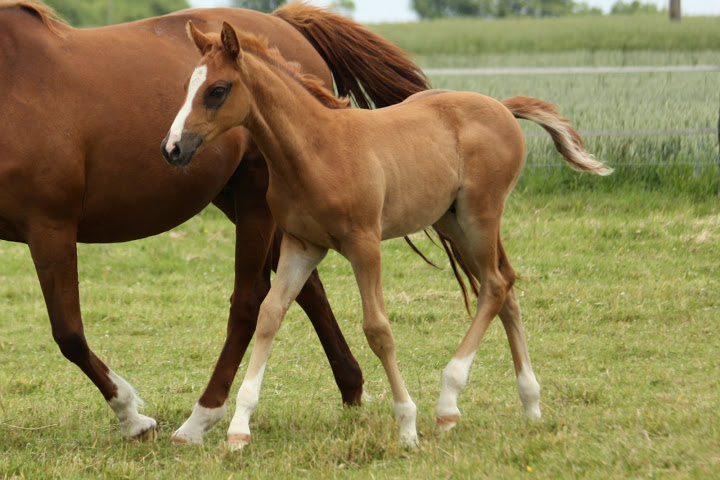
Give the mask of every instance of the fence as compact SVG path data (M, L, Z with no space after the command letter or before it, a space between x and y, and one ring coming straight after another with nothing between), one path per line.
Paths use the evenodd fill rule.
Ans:
M428 75L458 76L509 75L543 75L574 74L643 73L690 72L720 72L720 65L665 65L661 66L613 66L591 67L533 67L485 68L428 68L423 71ZM585 138L592 137L619 137L626 136L630 137L711 135L717 134L718 140L718 166L720 166L720 109L719 112L717 130L711 127L706 127L674 129L617 130L580 131L581 136ZM716 165L716 162L707 161L687 163L694 166L701 166ZM527 137L538 137L545 135L539 132L527 132ZM547 164L541 164L534 167L554 168L561 165ZM662 165L662 162L645 162L641 166L656 165ZM632 166L629 164L616 164L614 166ZM718 195L720 198L720 178L718 184Z

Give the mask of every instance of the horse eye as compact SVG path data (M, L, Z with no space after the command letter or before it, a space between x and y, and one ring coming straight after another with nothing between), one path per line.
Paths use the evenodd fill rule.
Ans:
M225 101L230 89L230 87L226 85L215 85L206 90L204 97L204 102L205 106L209 109L214 110L218 109L223 103Z
M225 96L227 88L223 87L214 87L214 88L210 90L209 95L210 98L215 99L219 99Z

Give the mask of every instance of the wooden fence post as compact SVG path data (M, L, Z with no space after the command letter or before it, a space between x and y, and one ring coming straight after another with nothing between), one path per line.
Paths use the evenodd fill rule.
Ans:
M670 0L669 5L669 12L670 20L679 22L681 19L681 0Z
M719 109L718 126L718 142L719 158L718 156L719 166L720 164L720 111ZM718 195L720 198L720 181L719 179L718 188Z

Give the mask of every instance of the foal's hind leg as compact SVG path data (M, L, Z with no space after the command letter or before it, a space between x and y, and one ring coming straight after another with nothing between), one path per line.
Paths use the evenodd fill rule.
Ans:
M534 374L526 341L519 305L515 291L511 289L508 293L505 303L499 314L508 338L517 377L517 389L527 418L531 420L537 420L541 418L540 404L540 387Z
M453 214L447 214L439 223L444 231L451 236L472 273L479 279L481 283L476 314L469 329L454 356L443 371L441 392L436 412L438 428L445 431L454 428L460 417L457 401L461 389L466 385L474 355L492 320L500 311L506 299L507 293L513 283L501 273L499 261L499 215L475 219L464 217L460 223Z

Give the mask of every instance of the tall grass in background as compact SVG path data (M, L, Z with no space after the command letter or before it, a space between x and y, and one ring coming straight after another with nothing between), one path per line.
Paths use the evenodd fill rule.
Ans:
M499 75L431 75L434 88L477 91L499 99L517 95L529 95L552 102L583 133L587 148L600 159L614 166L615 172L611 177L600 179L577 174L564 167L548 136L529 122L521 122L528 133L528 164L517 188L540 192L580 189L615 191L619 188L656 190L702 197L718 194L718 137L714 132L698 134L697 130L715 128L718 123L720 72L707 72ZM647 16L573 17L551 19L441 20L409 24L380 24L371 27L412 53L423 68L466 68L611 66L720 65L720 17L691 17L671 24L664 15Z
M630 16L574 16L542 19L518 18L495 20L461 19L446 19L404 24L379 24L371 26L373 30L407 50L419 55L475 55L488 53L531 52L557 52L577 50L655 50L688 51L717 50L720 46L720 17L684 17L680 23L670 23L665 15L634 15Z

